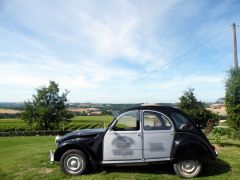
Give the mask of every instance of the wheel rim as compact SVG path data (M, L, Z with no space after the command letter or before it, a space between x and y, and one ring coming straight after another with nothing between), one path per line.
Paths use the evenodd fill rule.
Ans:
M180 166L180 168L183 174L188 175L192 175L196 173L200 170L200 166L199 162L195 160L196 161L192 160L185 160L187 161L183 161Z
M67 156L64 160L64 166L67 172L71 173L72 174L76 174L80 172L81 172L84 167L84 163L82 157L77 154L71 154Z

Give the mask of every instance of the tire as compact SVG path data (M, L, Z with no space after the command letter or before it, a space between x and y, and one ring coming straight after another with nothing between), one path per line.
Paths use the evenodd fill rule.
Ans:
M198 176L201 171L202 167L202 165L200 161L198 160L181 160L183 161L179 161L175 163L174 164L174 170L177 175L181 177L188 178L192 178Z
M70 175L80 175L86 172L87 168L87 158L85 154L81 151L76 149L66 151L61 157L60 162L61 169L65 174Z

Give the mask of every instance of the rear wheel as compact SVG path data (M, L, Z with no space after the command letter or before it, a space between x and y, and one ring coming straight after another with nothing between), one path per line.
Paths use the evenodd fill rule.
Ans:
M83 174L86 170L87 164L87 160L85 155L82 151L74 149L73 149L65 152L62 156L60 160L61 168L61 169L65 174L72 175L78 175Z
M201 171L202 167L202 165L200 161L198 160L181 160L183 161L179 161L174 164L174 169L176 174L179 176L186 178L192 178L198 176Z

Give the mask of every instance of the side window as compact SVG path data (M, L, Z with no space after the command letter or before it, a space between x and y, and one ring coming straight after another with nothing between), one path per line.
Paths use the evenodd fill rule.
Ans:
M174 112L172 114L171 112L171 116L175 123L176 124L176 128L180 129L181 126L188 124L189 120L184 116L178 113Z
M173 127L172 126L169 120L163 115L159 113L155 112L150 112L150 111L148 112L144 112L144 130L148 131L149 130L169 130Z
M131 112L127 112L121 115L117 118L117 123L114 125L113 130L116 131L136 131L140 129L139 115L139 111L129 111Z

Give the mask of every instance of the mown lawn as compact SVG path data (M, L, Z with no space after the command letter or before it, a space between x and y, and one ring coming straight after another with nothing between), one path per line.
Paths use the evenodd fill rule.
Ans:
M66 179L70 178L75 179L143 179L179 179L175 174L171 165L172 164L166 164L146 166L136 167L106 167L98 172L86 175L74 177L66 176L61 172L58 163L52 164L49 163L49 149L55 149L54 136L47 136L43 137L38 136L34 137L0 137L0 179ZM202 172L201 176L195 179L240 179L240 141L226 141L224 147L218 148L219 154L219 158L215 161L207 161Z

